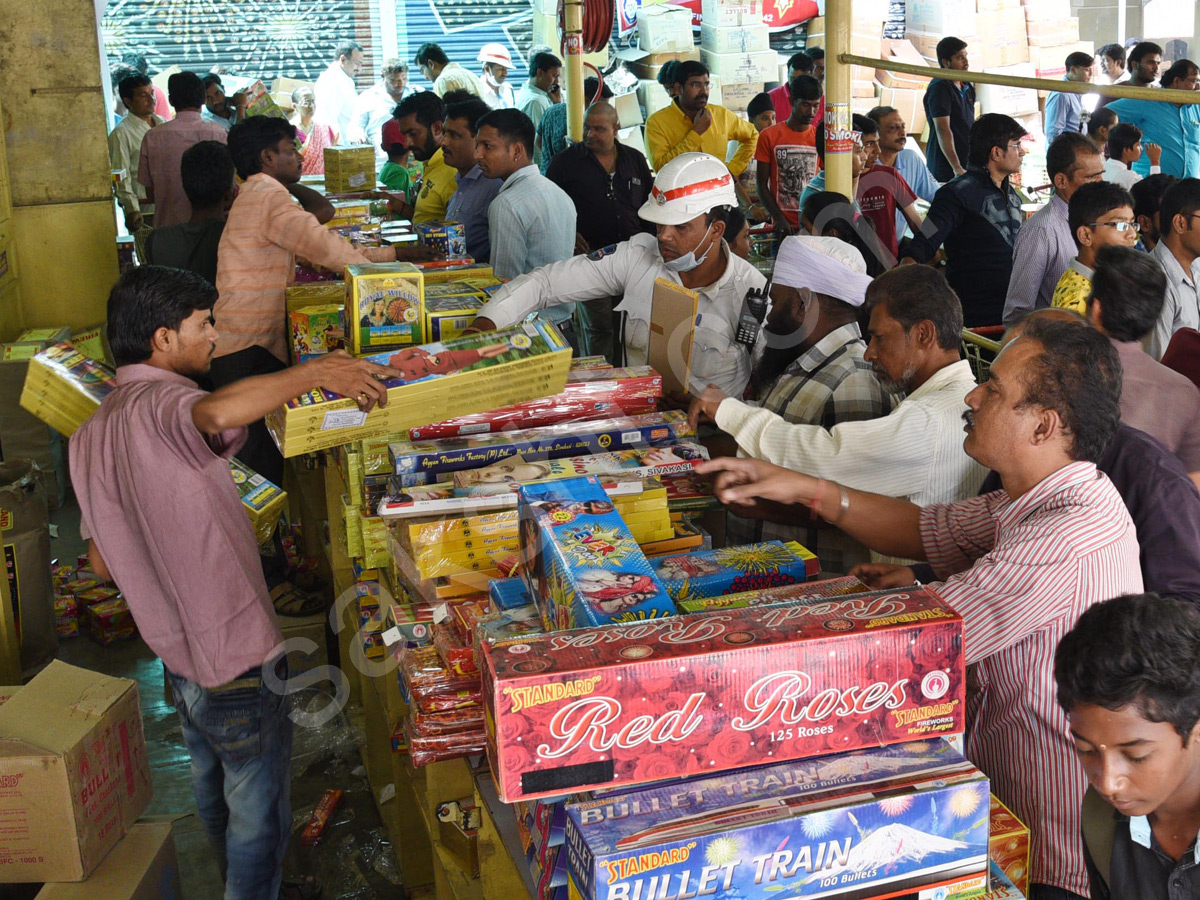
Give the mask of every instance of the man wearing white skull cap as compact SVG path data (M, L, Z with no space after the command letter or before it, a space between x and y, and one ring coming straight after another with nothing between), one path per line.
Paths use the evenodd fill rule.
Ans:
M862 255L854 246L832 237L789 236L782 240L775 263L771 296L773 308L766 322L763 353L751 378L764 409L759 411L783 422L825 430L838 424L876 419L889 414L896 400L874 375L864 356L866 349L857 320L870 281ZM761 539L798 540L815 552L829 571L846 571L856 563L871 560L869 550L837 529L816 524L809 527L782 526L771 523L745 522L744 527L740 521L731 524L731 532L746 543ZM702 409L711 419L727 394L711 387L691 408L694 419Z
M792 423L767 409L759 409L708 390L694 405L709 413L720 428L733 436L744 454L861 490L906 498L920 505L959 500L976 495L986 473L963 449L962 422L966 394L976 386L969 363L959 358L962 327L961 304L941 274L927 267L905 267L885 273L866 286L862 298L870 309L867 349L864 358L884 385L907 396L889 415L875 419L840 423L830 428ZM845 296L859 297L850 272L837 273L841 284L829 283L830 272L817 269L783 276L838 289Z

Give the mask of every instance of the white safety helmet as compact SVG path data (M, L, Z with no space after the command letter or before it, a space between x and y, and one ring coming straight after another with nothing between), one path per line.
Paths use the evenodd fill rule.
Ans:
M513 68L511 56L506 47L499 43L489 43L482 46L477 58L477 62L496 64L509 69Z
M638 211L639 217L649 222L664 225L682 225L719 206L737 206L737 200L733 177L724 163L710 154L699 152L688 152L675 157L662 167L655 178L649 198Z

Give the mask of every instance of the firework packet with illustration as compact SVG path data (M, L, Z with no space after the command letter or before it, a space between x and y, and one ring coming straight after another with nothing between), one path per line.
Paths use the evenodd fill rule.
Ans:
M802 583L818 574L820 567L816 556L797 542L772 541L696 552L659 558L652 563L656 573L673 599L677 601L730 594Z
M560 795L599 787L623 787L706 772L747 767L769 759L784 761L961 733L964 729L965 686L962 619L929 587L798 605L746 608L534 636L482 645L483 681L492 768L501 800Z
M710 776L568 805L566 843L571 877L581 896L590 900L628 900L651 897L738 897L747 900L813 896L866 897L879 895L884 887L899 893L935 880L983 874L987 871L989 781L986 776L943 741L922 741Z
M675 607L598 477L586 476L520 486L519 497L519 521L524 576L547 630L618 623L674 615Z

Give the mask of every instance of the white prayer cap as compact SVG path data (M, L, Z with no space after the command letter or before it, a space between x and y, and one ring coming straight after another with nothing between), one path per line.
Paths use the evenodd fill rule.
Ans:
M871 280L866 274L866 265L861 253L854 247L836 238L830 237L788 236L781 241L775 262L772 279L774 283L795 288L803 288L838 299L852 306L859 307L865 303L865 292Z

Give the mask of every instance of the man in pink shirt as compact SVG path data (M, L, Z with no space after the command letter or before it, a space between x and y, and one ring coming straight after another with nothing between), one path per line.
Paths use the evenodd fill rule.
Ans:
M72 437L70 466L93 570L120 587L145 641L162 660L170 679L192 767L198 811L218 858L228 900L275 900L280 891L282 861L290 833L290 764L292 726L282 682L288 678L282 640L261 569L255 534L231 477L228 461L246 439L246 425L293 397L319 386L356 399L364 411L387 400L378 378L400 374L338 352L275 374L245 380L209 395L192 380L207 373L218 338L211 315L217 292L201 275L151 265L131 270L118 281L108 300L108 334L117 363L116 388Z
M171 76L168 82L169 98L176 111L176 117L153 128L143 138L140 152L137 179L146 189L147 202L155 205L155 226L171 226L187 222L191 216L191 206L182 185L181 164L183 153L193 145L205 140L227 141L227 132L222 127L202 120L201 111L205 101L205 90L201 79L193 72L182 72Z

